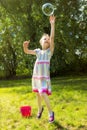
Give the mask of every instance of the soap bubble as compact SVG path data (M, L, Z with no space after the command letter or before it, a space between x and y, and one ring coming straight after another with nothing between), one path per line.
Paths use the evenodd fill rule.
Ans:
M56 10L56 8L50 3L46 3L42 6L42 10L43 12L46 16L50 16L54 14L54 10Z
M82 30L84 30L86 27L86 23L83 21L82 20L79 24L79 28Z

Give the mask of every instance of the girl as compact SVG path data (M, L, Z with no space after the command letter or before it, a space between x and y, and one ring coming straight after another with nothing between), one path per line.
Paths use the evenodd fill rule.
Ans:
M43 98L45 102L48 109L49 115L49 121L50 123L54 121L54 113L51 108L50 103L48 96L49 95L51 95L51 91L50 74L49 70L50 66L50 61L52 54L53 56L54 48L54 38L55 22L55 16L50 16L50 20L51 28L50 36L47 34L43 34L43 35L40 40L40 44L42 48L42 51L41 49L37 49L33 50L28 49L28 46L30 42L29 41L25 41L23 44L23 48L25 53L28 54L36 55L37 58L35 64L33 72L32 81L32 89L34 93L35 91L37 95L38 107L38 112L37 117L38 119L41 118L44 108L42 107L41 100Z

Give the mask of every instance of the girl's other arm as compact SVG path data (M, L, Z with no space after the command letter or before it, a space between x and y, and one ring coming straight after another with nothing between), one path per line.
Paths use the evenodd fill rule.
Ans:
M28 49L28 48L30 41L25 41L23 44L23 49L26 54L30 54L35 55L36 54L34 50L32 50Z

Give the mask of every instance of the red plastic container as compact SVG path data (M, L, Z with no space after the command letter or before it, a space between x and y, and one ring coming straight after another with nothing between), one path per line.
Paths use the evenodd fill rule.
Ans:
M21 106L20 109L20 111L23 117L30 117L31 115L31 106Z

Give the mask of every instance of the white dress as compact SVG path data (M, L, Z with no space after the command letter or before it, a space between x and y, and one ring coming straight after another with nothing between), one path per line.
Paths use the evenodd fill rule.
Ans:
M37 49L33 50L36 52L36 57L37 57L34 67L32 79L32 88L33 92L44 93L49 94L47 95L51 95L51 88L50 73L50 60L52 55L49 47L47 50L43 50Z

